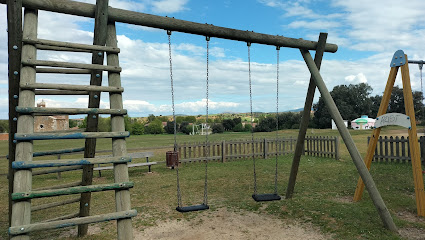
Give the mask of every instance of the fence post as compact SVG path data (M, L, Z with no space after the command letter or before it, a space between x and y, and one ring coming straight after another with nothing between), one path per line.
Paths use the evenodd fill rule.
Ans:
M267 157L267 146L268 148L267 144L267 140L268 139L264 138L263 149L264 150L263 154L265 156L263 156L265 160Z
M223 164L226 160L226 156L225 154L226 150L226 147L225 140L223 140L222 143L221 150L222 162Z
M335 138L335 159L338 160L339 160L340 156L339 155L339 138L337 135Z

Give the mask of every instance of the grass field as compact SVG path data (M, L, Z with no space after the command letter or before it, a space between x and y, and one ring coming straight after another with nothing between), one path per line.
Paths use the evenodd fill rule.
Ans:
M252 161L245 160L222 163L214 162L209 164L209 202L212 212L222 208L235 212L248 211L266 215L272 215L282 220L294 220L298 222L312 224L325 234L335 239L401 239L404 238L385 230L375 208L366 192L363 201L356 203L350 202L359 176L345 147L341 144L341 160L303 156L293 199L264 203L256 203L251 199L252 189ZM139 213L132 223L134 227L141 231L162 221L180 219L191 220L206 212L183 214L174 211L176 204L176 193L175 172L162 165L153 166L154 173L146 174L147 168L133 168L129 170L130 178L136 185L131 191L132 207L137 209ZM372 166L371 173L398 227L405 231L425 233L425 220L416 217L416 207L411 164L379 163ZM202 201L204 164L187 164L180 168L184 204L198 204ZM143 135L130 137L127 141L127 148L166 146L172 145L173 139L171 135ZM274 159L258 160L258 183L260 192L273 192ZM110 192L93 193L92 215L115 211L114 193ZM81 180L81 173L69 172L62 174L62 179L58 180L55 174L34 177L33 188ZM3 174L0 178L1 189L0 202L0 239L7 239L7 179ZM78 207L77 203L49 210L36 212L31 216L34 222L75 212ZM279 157L279 194L284 195L292 160L292 155ZM36 141L35 151L49 150L54 143L56 149L80 147L84 145L83 141L71 141ZM83 239L116 239L115 225L108 223L102 223L97 225L102 231ZM366 150L366 141L369 131L351 131L360 152L364 155ZM212 141L250 138L250 134L242 133L228 133L209 136ZM34 239L67 239L62 234L67 230L59 230L34 235ZM113 173L105 171L101 177L94 177L94 184L108 183L113 182ZM203 142L203 136L194 136L178 135L178 142ZM337 131L325 130L308 130L308 135L317 135L332 136L339 135ZM156 150L152 161L165 161L165 149ZM111 149L110 140L98 141L98 149ZM292 130L279 131L280 136L296 137L298 131ZM7 142L0 142L0 157L7 154ZM7 173L7 160L1 157L1 174ZM383 129L382 134L400 133L398 128ZM275 133L256 133L256 137L274 137ZM35 206L44 200L39 199L32 201Z

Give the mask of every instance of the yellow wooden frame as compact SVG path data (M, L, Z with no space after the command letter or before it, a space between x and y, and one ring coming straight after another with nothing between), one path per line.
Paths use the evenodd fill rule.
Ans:
M406 115L410 117L411 127L408 131L410 148L412 167L414 180L417 210L418 216L425 216L425 198L424 185L419 150L419 146L417 134L415 115L413 103L413 99L410 81L409 68L408 66L407 55L405 55L406 62L404 65L391 67L391 69L381 103L378 112L377 117L384 115L387 110L391 96L391 94L399 68L401 69ZM366 167L370 169L377 142L380 134L381 128L374 128L368 147L366 156L364 160ZM361 178L359 178L353 201L360 201L364 190L365 186Z

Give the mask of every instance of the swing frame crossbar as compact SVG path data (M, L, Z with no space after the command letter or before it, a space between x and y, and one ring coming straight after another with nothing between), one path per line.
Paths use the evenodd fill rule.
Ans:
M318 57L318 51L335 53L338 49L337 44L326 43L326 40L322 42L291 38L277 35L272 35L215 26L210 24L204 24L136 12L108 7L108 21L124 23L192 34L260 44L299 49L311 74L309 89L307 94L304 112L309 114L311 107L305 107L312 104L315 89L318 88L343 139L353 161L369 192L371 198L386 228L396 233L397 229L389 212L354 142L347 128L344 124L341 115L326 86L320 74L317 62L311 56L309 50L315 50ZM11 69L20 68L20 49L22 45L21 24L21 15L22 7L91 18L95 18L96 5L74 1L18 0L0 0L0 4L8 4L9 55L9 109L10 137L16 133L16 125L13 119L16 115L17 101L13 99L13 93L19 92L19 87L16 83L16 77ZM287 198L292 196L300 160L296 153L294 157L287 193ZM308 126L308 118L303 118L297 143L297 147L304 142L306 130ZM10 165L14 160L16 146L10 138L9 145L9 176L14 172ZM10 184L13 179L9 178L9 193L13 193L13 185ZM321 61L322 55L317 60Z

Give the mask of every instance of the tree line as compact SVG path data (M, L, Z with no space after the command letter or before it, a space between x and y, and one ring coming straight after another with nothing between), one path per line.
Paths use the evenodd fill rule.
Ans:
M380 105L382 99L382 95L378 95L372 96L371 94L373 90L371 86L366 83L361 83L359 84L341 85L335 86L330 93L333 98L335 103L339 110L343 119L350 121L360 117L362 115L367 115L371 118L376 118ZM313 106L314 112L312 127L317 128L331 128L331 118L329 110L326 106L322 97L320 97L318 102ZM405 107L403 89L397 86L394 86L387 111L387 113L400 113L405 114ZM423 123L425 118L424 113L423 94L419 91L412 91L416 120Z

